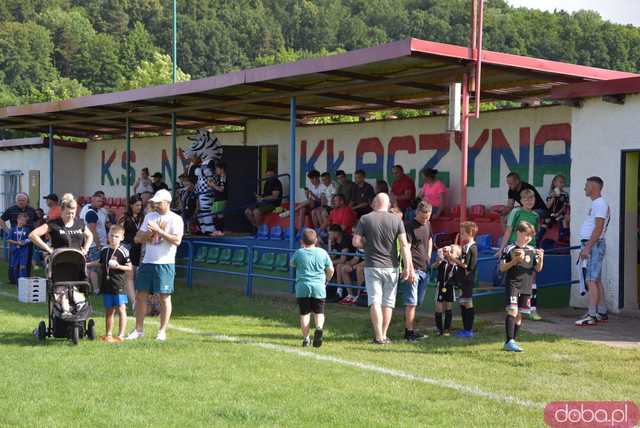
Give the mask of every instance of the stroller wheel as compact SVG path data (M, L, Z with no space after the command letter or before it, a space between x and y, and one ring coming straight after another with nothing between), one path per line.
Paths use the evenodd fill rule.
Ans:
M78 345L78 344L80 340L80 329L78 326L74 326L76 327L73 327L71 335L71 340L74 345Z
M47 332L46 325L45 321L40 321L37 331L36 335L37 335L39 341L43 343L45 342Z
M96 336L95 325L95 321L91 318L88 322L87 330L86 335L89 340L95 340Z

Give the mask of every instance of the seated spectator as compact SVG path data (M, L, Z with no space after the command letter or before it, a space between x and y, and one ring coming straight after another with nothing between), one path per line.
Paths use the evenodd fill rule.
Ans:
M569 227L568 221L569 217L566 212L569 210L569 194L564 189L566 180L563 175L556 175L553 179L551 185L546 201L548 212L548 216L544 218L537 239L539 243L549 227L552 227L555 223L559 224L561 234L565 234Z
M395 204L403 213L412 208L416 195L415 183L412 178L404 173L403 167L399 165L394 165L393 170L394 180L391 186L391 196L394 201L395 199Z
M352 232L352 228L355 224L357 220L356 214L351 207L345 205L344 196L340 194L336 194L333 198L333 203L334 207L327 218L325 218L321 227L327 229L329 225L338 225L345 233L350 235Z
M376 183L375 190L375 194L381 193L385 193L389 194L389 187L386 181L382 180L377 180Z
M346 177L346 173L342 170L336 170L336 178L338 185L336 189L336 193L344 196L346 205L350 205L353 191L354 183Z
M333 207L333 198L336 193L336 187L332 181L330 173L325 172L321 176L321 183L325 188L321 195L320 207L313 209L312 214L312 221L315 228L322 227L325 221Z
M309 180L309 186L304 188L306 200L296 205L295 212L302 210L304 214L305 214L320 206L321 202L321 197L326 187L320 182L320 173L316 170L312 170L306 175Z
M338 279L340 275L339 272L342 268L342 267L351 257L344 253L354 253L355 251L351 244L351 236L347 235L339 225L332 224L328 228L329 240L328 244L329 252L336 274L334 280L340 283Z
M163 180L163 175L159 172L157 172L153 174L152 179L152 191L154 195L157 191L162 189L169 190L168 186L167 185Z
M353 285L353 273L355 272L356 280L356 286L364 286L365 281L364 276L364 261L363 254L361 250L356 251L352 248L356 254L360 254L363 256L353 256L349 258L341 265L341 269L337 277L338 283L346 285L347 294L343 299L339 300L338 304L348 304L355 305L359 299L362 289L350 288L349 285Z
M358 170L354 173L355 181L353 188L350 205L352 209L356 212L357 216L360 217L371 212L372 210L371 203L375 194L373 187L365 181L366 173L362 170Z
M256 204L254 207L245 209L245 215L253 227L256 228L262 223L262 217L265 215L274 211L276 207L280 206L282 199L283 189L281 181L277 178L275 169L267 169L266 174L267 179L264 182L262 194L255 194L256 200Z
M149 169L145 167L141 169L140 175L137 179L133 186L133 191L137 194L141 194L144 192L149 192L154 193L152 180L149 177Z
M418 198L429 203L432 207L432 219L438 218L443 213L447 206L447 188L441 180L437 179L438 170L430 168L426 168L421 172L424 178L424 183L418 194Z

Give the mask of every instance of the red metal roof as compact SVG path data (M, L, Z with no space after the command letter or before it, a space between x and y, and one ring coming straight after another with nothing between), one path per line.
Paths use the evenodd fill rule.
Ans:
M90 136L96 134L120 135L124 132L125 117L129 117L135 131L157 131L170 127L170 113L176 112L178 128L192 128L220 124L240 125L253 118L288 121L288 102L291 96L297 96L299 121L315 116L343 114L362 115L372 111L407 108L418 109L439 109L448 104L448 85L470 70L472 55L469 48L415 39L408 39L378 46L325 57L234 72L197 80L46 103L0 108L0 128L19 129L44 132L51 123L59 135ZM616 79L638 75L633 74L489 51L483 52L482 101L517 101L534 98L549 98L552 88L578 82Z
M592 82L579 83L556 88L552 92L551 97L558 100L565 99L571 99L615 95L631 94L640 93L640 76L627 78Z

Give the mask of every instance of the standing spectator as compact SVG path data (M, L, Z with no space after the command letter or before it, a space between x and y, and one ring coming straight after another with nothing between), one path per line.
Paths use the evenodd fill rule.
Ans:
M399 290L403 298L405 309L405 339L411 343L425 336L415 330L415 319L416 307L423 303L429 278L428 268L431 258L431 254L433 246L431 226L429 221L431 214L431 206L427 203L423 201L418 204L415 218L405 223L406 236L409 243L413 266L418 283L411 283L404 281L400 281Z
M610 206L602 196L602 191L604 183L600 177L594 176L587 178L585 186L585 195L591 199L591 205L586 217L580 229L580 235L582 250L579 256L586 266L586 273L585 278L588 292L589 304L587 315L575 323L579 326L591 326L599 322L608 322L608 313L604 293L604 287L601 277L606 248L605 237L611 214Z
M27 194L21 192L16 195L15 200L16 204L10 207L5 211L4 211L0 217L0 229L10 230L6 223L9 222L12 228L17 225L17 218L19 214L23 213L27 214L27 218L26 227L33 229L36 216L35 210L29 205L29 199ZM29 248L27 272L27 276L30 276L31 270L32 246L29 242L26 246ZM11 263L11 258L8 262Z
M135 300L134 281L137 268L140 264L142 245L135 242L135 238L142 224L144 217L142 201L139 195L134 195L129 198L127 210L124 216L120 219L119 224L121 224L124 230L124 238L122 242L124 247L128 250L130 259L133 269L127 272L127 288L126 288L128 299L133 306Z
M325 250L316 246L317 239L316 232L312 229L305 229L302 235L301 242L302 247L295 252L290 262L290 266L296 269L295 291L299 307L300 319L300 324L303 336L302 347L308 347L311 343L309 335L310 325L310 312L314 314L315 331L313 339L313 347L320 347L323 341L324 307L326 296L326 285L332 277L334 272L331 260Z
M135 243L145 244L145 254L135 280L136 298L135 312L136 316L136 327L127 337L128 340L134 340L144 336L144 321L149 293L160 294L160 327L157 334L156 339L160 341L166 340L166 331L172 310L171 295L174 291L175 269L175 257L177 249L182 240L184 228L182 217L170 211L171 193L167 190L161 189L149 200L154 203L155 211L146 215L140 230L135 238Z
M348 206L351 202L351 198L353 193L354 182L348 179L345 172L342 170L336 170L336 178L338 185L336 189L336 193L344 195L345 199L345 202Z
M138 194L142 194L144 192L149 192L153 193L153 185L152 181L149 177L149 169L145 167L141 169L140 175L137 179L133 186L134 193Z
M376 181L375 190L375 194L381 193L385 193L389 194L389 187L386 181L382 180L378 180Z
M375 194L373 187L365 181L366 175L363 170L357 170L354 175L355 181L353 187L350 205L359 218L367 214L372 211L371 204Z
M185 234L189 234L193 225L197 224L197 219L196 215L198 210L198 197L195 191L195 183L193 177L187 176L183 177L184 188L180 195L180 201L179 205L180 211L185 227Z
M35 208L36 218L34 222L34 228L35 228L45 223L47 219L44 212L41 208L37 208L36 210ZM59 214L58 217L59 219Z
M393 170L394 180L391 187L391 194L400 210L405 214L407 210L412 208L416 195L416 191L415 184L412 178L404 173L403 167L399 165L394 165Z
M403 223L399 217L388 212L390 203L388 194L379 193L373 200L373 212L363 216L357 226L353 239L353 247L365 249L365 277L371 320L375 337L373 344L385 344L390 343L387 333L395 303L399 273L400 258L398 250L398 241L404 266L402 274L402 279L410 283L416 283L416 278L411 255Z
M215 173L213 177L208 180L209 187L213 189L213 194L214 200L211 208L211 212L214 218L214 229L210 236L222 236L224 227L224 212L228 198L226 164L224 161L217 161L215 164Z
M264 183L262 194L256 194L256 206L245 209L245 215L254 228L258 228L262 221L262 216L272 212L277 207L281 204L283 189L281 181L277 177L274 169L267 169L266 174L267 178Z
M447 189L443 182L437 178L438 170L430 168L426 168L422 172L424 179L424 183L418 195L418 198L429 203L433 208L432 218L437 218L443 213L447 206Z
M29 261L29 253L31 250L28 237L30 230L26 225L28 220L28 216L25 212L17 215L16 225L11 227L7 241L9 245L10 258L9 273L10 282L17 285L20 277L27 277Z
M542 223L537 239L540 243L547 229L555 223L559 224L561 237L569 227L568 221L569 201L569 194L565 189L566 178L562 175L556 175L552 180L549 192L546 201L549 215Z
M169 190L169 189L168 185L164 182L163 177L163 175L159 172L157 172L153 174L152 179L152 191L154 194L159 190L163 189L165 190Z
M510 211L514 209L516 203L520 206L522 206L521 199L521 191L527 189L534 191L535 202L533 210L537 212L541 219L545 219L547 209L546 204L534 186L526 182L523 182L518 173L512 172L507 175L506 181L509 189L508 192L508 199L505 211L501 214L506 217Z
M460 258L456 258L452 252L448 253L448 261L457 266L454 274L456 283L461 290L459 302L463 324L463 330L459 331L456 336L465 338L474 336L473 328L475 316L475 308L473 304L473 290L475 283L478 261L478 252L474 237L477 235L478 227L476 223L468 221L460 224L460 239L463 244Z
M108 214L107 210L103 208L104 202L104 192L95 192L91 199L91 203L86 210L83 219L87 227L93 233L93 241L91 246L87 255L87 261L92 262L97 261L99 257L100 251L107 243L107 226ZM99 290L99 285L97 272L94 267L89 270L89 277L95 289Z
M334 196L334 206L329 215L324 221L321 228L327 229L329 225L339 225L346 234L351 235L353 226L357 220L357 216L351 207L345 205L344 197L341 193Z
M324 189L321 195L320 203L320 207L316 208L312 211L312 222L316 228L322 227L333 207L333 198L336 193L336 185L332 182L331 175L326 172L321 175L321 182L324 187Z
M53 220L60 217L61 213L61 207L60 209L58 194L52 193L43 198L46 202L47 206L49 209L47 215L47 220Z
M153 193L144 191L140 195L140 196L142 203L143 209L143 213L146 214L153 211L153 206L152 208L153 203L149 200L153 197Z

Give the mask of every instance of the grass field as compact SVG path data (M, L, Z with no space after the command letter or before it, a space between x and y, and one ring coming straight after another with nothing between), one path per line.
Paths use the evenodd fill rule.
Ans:
M38 346L31 332L46 314L44 305L17 303L15 287L2 283L0 290L0 426L8 426L160 426L482 426L543 426L543 408L547 402L557 400L640 400L640 365L637 349L615 349L548 335L522 334L523 354L509 354L501 351L503 328L479 323L479 336L471 340L430 337L415 345L399 341L379 348L368 343L371 337L366 309L328 305L325 343L321 349L301 348L294 300L280 296L243 297L242 290L219 286L226 278L213 276L208 286L198 285L191 291L179 285L174 300L174 315L167 343L153 341L158 318L152 318L146 328L147 337L139 341L117 344L83 341L77 348L62 340L49 340L45 346ZM392 336L400 337L402 317L398 313L392 327ZM102 308L95 304L99 335L103 332ZM422 318L421 331L429 329L432 321ZM6 278L4 267L0 264L0 281Z

